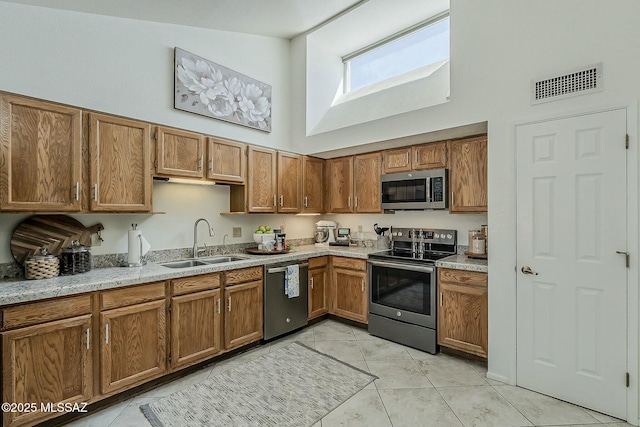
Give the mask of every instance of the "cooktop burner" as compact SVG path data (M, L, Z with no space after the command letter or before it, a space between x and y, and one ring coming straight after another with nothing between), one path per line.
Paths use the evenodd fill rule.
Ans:
M403 228L391 227L392 250L377 252L369 255L370 258L381 259L392 259L423 263L432 263L437 260L456 254L457 233L456 230L452 230L409 228Z
M453 255L453 253L435 252L425 252L421 254L417 253L410 252L398 250L391 250L387 251L373 253L368 256L371 258L380 258L378 259L390 258L410 260L421 261L434 261Z

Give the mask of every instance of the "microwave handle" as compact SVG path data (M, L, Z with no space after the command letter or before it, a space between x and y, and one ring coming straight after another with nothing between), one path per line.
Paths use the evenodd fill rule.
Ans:
M431 202L432 201L431 186L431 182L433 178L427 178L426 181L426 200L427 202Z

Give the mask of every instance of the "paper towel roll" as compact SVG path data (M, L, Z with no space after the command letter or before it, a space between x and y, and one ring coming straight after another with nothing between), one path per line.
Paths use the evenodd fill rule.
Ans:
M128 230L128 261L129 265L142 265L142 257L147 253L150 248L150 245L146 239L142 235L141 230Z

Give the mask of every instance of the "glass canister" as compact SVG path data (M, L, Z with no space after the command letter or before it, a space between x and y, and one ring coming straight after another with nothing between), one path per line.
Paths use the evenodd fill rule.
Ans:
M79 241L74 240L71 245L62 249L60 257L61 258L60 269L60 274L64 275L77 274L89 271L91 268L91 257L90 250L88 247L81 245Z
M471 252L478 255L485 254L486 252L486 241L483 235L477 235L473 237L473 239L471 247Z

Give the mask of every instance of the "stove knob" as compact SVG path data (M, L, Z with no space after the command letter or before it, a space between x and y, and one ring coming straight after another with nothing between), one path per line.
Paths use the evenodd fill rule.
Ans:
M399 237L403 236L403 233L400 231L399 231L394 234L395 235Z
M291 322L291 319L290 318L286 318L286 322L289 323Z
M437 239L441 236L440 235L436 233L435 235L434 233L434 238Z
M446 238L447 236L447 239L452 239L453 236L451 234L447 234Z
M401 311L398 311L397 314L398 318L399 317L402 315Z

